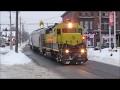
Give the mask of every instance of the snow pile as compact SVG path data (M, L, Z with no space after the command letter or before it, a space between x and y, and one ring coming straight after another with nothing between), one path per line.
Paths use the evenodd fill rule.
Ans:
M15 51L10 51L10 52L6 54L1 56L1 64L13 65L16 64L26 64L31 62L31 60L20 51L18 52L20 53L15 53Z
M21 47L22 49L22 46L18 48L18 53L15 52L15 46L13 46L13 50L10 50L10 47L0 48L0 52L1 52L0 55L0 63L2 64L9 65L22 64L26 64L31 62L31 59L30 59L25 55L22 53L21 49L22 51ZM4 52L8 52L5 54L1 54L2 53Z
M5 48L3 47L4 48L0 47L0 55L2 53L6 53L10 51L10 47L6 46Z
M96 51L92 48L88 48L88 59L94 61L96 61L108 64L118 66L120 67L120 49L118 49L117 48L118 52L115 52L109 51L109 48L102 49L100 54L100 50L96 50ZM111 52L113 54L114 55L110 56Z

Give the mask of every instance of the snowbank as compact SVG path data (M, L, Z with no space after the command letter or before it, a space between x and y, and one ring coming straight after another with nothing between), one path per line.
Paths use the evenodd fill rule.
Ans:
M0 53L6 53L10 51L10 47L6 46L5 48L3 47L4 48L0 47Z
M15 53L15 51L10 51L10 52L6 54L1 56L1 64L13 65L16 64L26 64L31 62L31 60L20 51L18 52L20 53Z
M108 48L104 49L103 48L100 54L100 50L95 51L93 48L88 48L88 59L94 61L96 61L108 64L118 66L120 67L120 49L116 49L118 50L118 52L114 52L108 51L109 49ZM113 55L114 56L110 56L111 52Z
M31 59L27 57L27 56L22 53L22 49L24 46L25 45L26 45L25 43L23 46L19 47L18 49L18 53L15 52L15 46L13 46L13 50L10 50L10 46L9 48L8 46L4 48L0 48L0 53L1 51L0 56L0 63L2 64L9 65L22 64L26 64L31 62ZM6 54L1 54L4 53L5 53L6 51Z

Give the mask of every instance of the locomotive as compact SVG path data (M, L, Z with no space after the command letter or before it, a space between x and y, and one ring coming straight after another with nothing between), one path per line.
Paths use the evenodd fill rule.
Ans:
M53 26L49 26L48 28L43 28L36 30L32 32L29 38L29 44L31 49L39 51L39 53L45 56L57 61L58 62L62 62L64 64L80 64L84 63L88 60L87 55L87 51L85 41L86 40L83 34L84 28L83 30L82 26L77 23L74 23L70 21L63 23L57 23Z

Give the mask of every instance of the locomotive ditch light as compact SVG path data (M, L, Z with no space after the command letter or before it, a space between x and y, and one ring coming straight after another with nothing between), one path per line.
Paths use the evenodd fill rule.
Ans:
M81 53L85 53L85 50L83 49L80 50Z
M67 50L66 48L65 53L67 53L68 55L69 51L68 48Z
M85 37L85 36L83 36L82 38L84 41Z
M43 25L39 25L42 27L43 27Z
M68 23L68 28L72 28L73 26L73 24L72 23Z

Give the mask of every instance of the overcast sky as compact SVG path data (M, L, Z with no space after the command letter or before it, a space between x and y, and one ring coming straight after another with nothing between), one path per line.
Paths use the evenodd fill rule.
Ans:
M40 29L39 23L41 20L45 23L58 23L62 21L61 15L66 12L64 11L21 11L19 14L19 19L21 15L22 21L23 23L24 21L25 26L25 30L29 32L30 33L34 30L38 29L39 27ZM1 24L9 24L10 22L9 15L10 17L9 11L1 11ZM12 11L12 22L14 25L16 21L15 20L16 16L15 11ZM2 30L6 28L9 28L9 25L1 25ZM33 23L33 25L28 25L28 23Z

